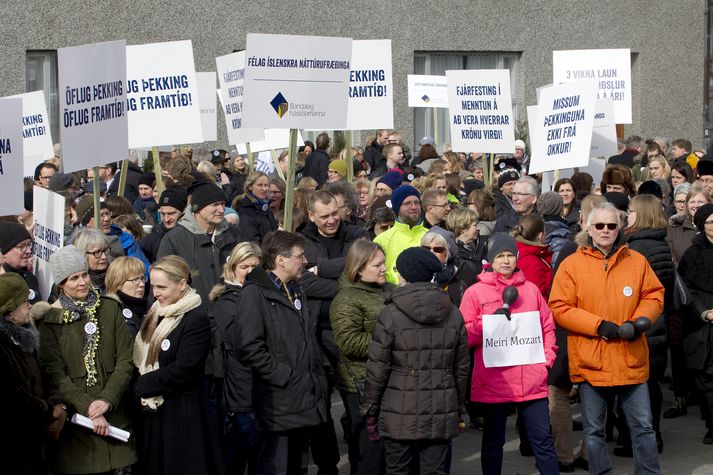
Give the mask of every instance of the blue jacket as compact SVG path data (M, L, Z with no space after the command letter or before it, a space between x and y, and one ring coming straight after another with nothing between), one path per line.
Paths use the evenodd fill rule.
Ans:
M117 237L127 257L134 257L142 261L145 266L145 274L147 281L149 278L149 270L150 264L148 260L141 249L140 245L132 235L124 231L117 225L111 223L109 235Z

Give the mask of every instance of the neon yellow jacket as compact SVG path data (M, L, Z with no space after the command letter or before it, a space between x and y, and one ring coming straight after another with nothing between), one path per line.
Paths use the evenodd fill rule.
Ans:
M385 253L386 277L387 282L398 284L398 279L397 274L394 269L396 260L399 254L404 250L410 247L419 246L423 236L427 233L428 229L423 226L422 222L412 227L402 222L396 221L393 227L379 235L373 241L380 245Z

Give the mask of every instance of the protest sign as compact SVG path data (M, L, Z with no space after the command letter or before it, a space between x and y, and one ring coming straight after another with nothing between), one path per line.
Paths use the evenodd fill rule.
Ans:
M272 151L266 150L257 153L256 165L255 166L256 170L264 173L268 174L272 173L275 169L275 167L272 155Z
M128 46L126 52L127 104L129 129L129 144L131 148L138 148L167 145L203 142L203 136L200 109L192 45L191 41L170 42Z
M348 107L347 130L393 129L393 97L391 40L354 40L352 44L352 50Z
M539 311L534 311L529 312L513 313L510 320L503 315L482 315L483 333L483 360L485 368L533 364L546 362Z
M251 150L252 152L256 152L281 149L289 147L289 130L281 129L264 129L264 140L250 142ZM247 154L247 147L243 144L238 144L236 147L239 154ZM300 146L304 145L304 142L300 132L298 135L297 145Z
M485 153L513 153L515 149L514 144L514 127L512 115L512 99L510 89L510 70L461 70L459 71L446 71L448 90L451 143L454 151L477 151Z
M126 104L127 92L125 87L127 64L125 40L58 49L58 80L60 120L60 131L63 171L67 173L107 163L126 159L128 155L127 119Z
M22 213L24 208L23 203L24 190L23 185L23 137L22 132L23 100L19 98L2 98L0 102L0 186L3 198L0 202L0 215L12 215Z
M220 86L218 94L221 100L221 108L224 114L229 144L235 145L259 141L265 139L263 129L249 129L242 126L243 87L245 66L245 50L215 58Z
M217 113L216 109L217 99L215 94L216 80L216 72L197 72L196 76L198 87L198 95L200 108L202 132L204 141L213 141L217 140Z
M349 95L349 83L352 46L350 38L260 34L247 34L243 104L243 124L249 128L328 129L345 129Z
M408 89L408 107L448 108L448 93L446 76L424 75L407 75Z
M632 120L631 49L594 49L592 50L577 50L553 51L553 80L555 84L585 80L596 80L597 98L612 98L614 105L615 124L630 124Z
M30 177L34 175L35 167L43 161L54 158L54 152L48 115L44 95L42 90L7 97L9 98L20 98L23 102L23 113L22 117L23 137L23 148L24 158L23 175Z
M617 138L615 121L614 116L614 107L612 98L601 98L596 100L596 106L593 127L592 139L590 147L590 157L608 157L618 154Z
M36 259L34 271L38 281L41 295L44 299L48 298L53 283L49 261L51 255L63 246L64 232L65 198L61 195L38 186L33 186L33 194L34 210L33 214L34 224L34 237L33 252Z
M531 174L560 169L585 166L588 162L596 103L596 86L591 80L556 85L542 90L540 103L537 107L537 117L531 138L532 154L529 172Z

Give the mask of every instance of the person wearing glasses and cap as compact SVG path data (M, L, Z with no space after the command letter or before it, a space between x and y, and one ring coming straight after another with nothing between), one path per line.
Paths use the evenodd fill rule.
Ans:
M602 203L593 208L587 219L586 232L588 237L574 254L562 261L555 276L549 302L557 324L569 331L568 342L569 372L572 383L578 383L582 404L585 443L589 457L590 473L609 473L612 469L605 437L605 419L607 399L615 395L619 396L632 436L636 473L659 473L660 469L647 385L649 374L649 354L645 331L663 310L664 289L645 257L624 245L617 210L611 203Z
M39 284L36 277L28 268L29 261L32 256L32 237L25 226L17 222L2 221L0 224L0 252L4 257L4 263L2 266L5 272L10 272L15 273L21 276L28 286L29 290L29 301L31 305L43 299L39 291Z

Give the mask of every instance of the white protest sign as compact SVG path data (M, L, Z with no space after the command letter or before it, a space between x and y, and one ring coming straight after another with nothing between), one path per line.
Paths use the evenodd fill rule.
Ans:
M556 84L575 81L588 80L596 80L597 98L612 98L614 105L615 124L632 124L631 49L594 49L592 50L577 50L553 51L553 82Z
M126 51L126 67L129 134L129 144L131 148L139 148L187 143L197 143L203 141L200 109L192 45L191 41L172 42L127 46Z
M391 40L353 40L352 45L352 50L348 107L347 130L354 130L393 129L393 97Z
M125 79L126 81L127 62L125 40L58 49L58 87L63 171L67 173L107 163L126 159L128 155L128 145Z
M257 153L257 158L255 164L256 170L268 174L272 173L275 169L274 163L271 151L262 151Z
M451 140L453 150L466 152L474 150L485 153L514 153L514 127L512 115L512 99L510 89L510 70L459 70L446 72L448 91Z
M426 75L407 75L408 89L408 107L433 108L448 108L448 92L446 76Z
M215 58L220 86L218 94L221 100L221 107L224 113L229 145L235 145L265 140L263 129L249 129L242 126L242 117L245 50Z
M289 147L289 130L285 129L264 129L264 140L252 142L250 144L252 152L256 152L281 149ZM247 154L247 149L245 144L238 144L236 147L239 154ZM298 134L297 143L298 147L304 145L304 142L300 131L298 129Z
M539 311L512 313L510 321L503 315L482 315L483 331L483 360L485 368L524 365L542 363L546 362L542 334L542 330Z
M34 175L35 167L43 161L54 158L54 153L49 121L44 95L44 92L41 90L7 97L10 98L20 98L23 102L23 115L22 119L23 133L23 146L24 158L23 175L30 177Z
M24 208L23 167L23 137L22 132L23 100L18 98L2 98L0 102L0 188L2 192L2 200L0 200L0 215L10 215L22 213Z
M529 171L530 174L553 170L585 166L588 162L596 104L596 86L591 80L556 85L542 90L540 103L538 106L534 132L530 139L533 149Z
M252 128L265 128L344 129L346 125L349 91L349 84L352 38L259 34L247 34L243 104L243 125Z
M618 154L616 128L614 116L614 106L611 98L601 98L596 100L596 108L593 127L592 141L590 147L590 157L608 157Z
M216 82L216 72L197 72L196 75L198 90L202 131L204 141L213 141L217 140L217 110L216 112L217 99L215 94Z
M35 226L33 251L36 258L34 272L39 284L39 289L43 298L47 298L50 294L53 281L49 261L51 255L63 246L64 234L65 199L63 196L38 186L33 186L33 200L34 204L33 217Z

